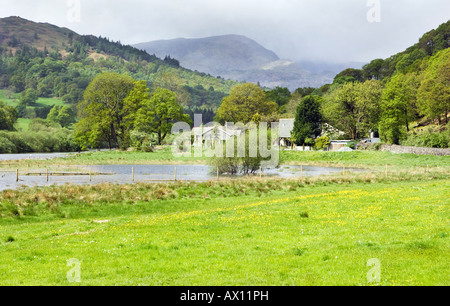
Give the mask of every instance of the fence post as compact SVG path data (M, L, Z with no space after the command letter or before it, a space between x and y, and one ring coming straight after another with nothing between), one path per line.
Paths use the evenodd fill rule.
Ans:
M49 176L48 167L46 170L46 180L48 183L49 179Z
M132 167L132 179L133 183L135 179L134 171L134 167Z
M89 170L89 181L92 182L92 171L90 167Z
M262 167L260 165L260 178L262 178Z
M178 180L177 179L177 168L175 167L174 181Z
M16 182L20 181L19 180L19 169L16 169Z

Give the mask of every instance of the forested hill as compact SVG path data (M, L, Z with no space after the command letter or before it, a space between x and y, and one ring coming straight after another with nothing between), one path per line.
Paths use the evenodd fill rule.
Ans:
M430 31L423 35L416 44L408 48L404 51L394 55L386 59L376 59L364 66L362 70L354 69L347 69L336 76L335 82L345 82L345 79L354 79L358 81L370 79L374 79L378 80L389 79L396 73L400 73L417 72L422 69L420 66L426 58L437 55L435 54L450 47L450 20L447 22L442 24L436 29Z
M74 105L82 99L83 93L90 81L101 72L110 71L129 75L138 80L146 80L150 87L161 86L176 92L180 102L188 112L202 112L212 118L222 99L237 82L229 81L180 67L179 61L169 57L161 59L142 50L103 38L90 35L80 35L66 28L62 28L46 23L38 23L26 20L19 17L0 18L0 90L6 90L9 96L19 93L21 97L26 97L30 99L21 99L21 115L26 117L45 116L45 112L35 112L36 105L32 105L37 97L47 98L52 97L62 100L66 103Z
M450 20L437 28L424 34L417 43L403 51L386 59L376 59L359 69L347 69L336 75L333 83L322 87L319 92L324 98L322 108L327 123L340 130L347 130L348 135L355 139L366 136L369 130L378 131L383 141L396 144L445 148L450 147Z

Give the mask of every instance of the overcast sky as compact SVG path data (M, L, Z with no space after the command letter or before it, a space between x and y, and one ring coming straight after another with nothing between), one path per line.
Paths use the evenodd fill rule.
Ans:
M38 22L46 22L69 28L80 34L92 34L105 37L128 44L181 37L195 38L227 34L238 34L250 37L269 49L274 51L282 58L297 60L317 60L333 62L365 62L377 58L386 58L411 46L425 33L450 19L450 0L146 0L0 0L0 17L18 16Z

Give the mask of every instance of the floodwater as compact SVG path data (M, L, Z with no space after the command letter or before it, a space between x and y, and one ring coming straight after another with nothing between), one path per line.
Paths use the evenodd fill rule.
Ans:
M217 175L212 167L205 165L98 165L93 166L76 166L76 168L82 171L85 175L76 175L54 176L50 174L47 182L45 169L39 171L42 175L25 175L28 173L19 173L19 181L16 183L16 172L3 172L0 167L0 190L15 189L22 187L45 186L70 183L73 184L95 184L104 183L125 184L137 182L150 182L179 181L205 181L217 179ZM308 177L313 176L339 174L343 172L342 168L304 166L280 166L279 168L263 169L262 175L283 178L293 178L303 176ZM358 172L365 170L355 169L346 169L346 171ZM218 178L225 177L230 176L222 176ZM259 172L255 175L259 176Z
M11 160L16 160L37 159L49 159L69 156L71 154L76 154L74 153L34 153L28 154L30 153L26 153L22 154L0 154L0 161Z

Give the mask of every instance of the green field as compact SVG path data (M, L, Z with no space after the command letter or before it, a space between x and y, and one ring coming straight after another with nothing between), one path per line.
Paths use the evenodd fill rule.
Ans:
M30 119L23 118L19 118L16 123L15 128L19 131L28 131L29 127L29 123L30 124L32 120Z
M153 184L77 186L69 185L3 191L0 196L0 285L231 285L268 286L317 285L450 286L450 186L448 157L399 155L374 151L345 153L311 152L306 154L282 152L282 160L287 163L346 166L364 165L373 171L365 173L350 173L326 177L301 178L288 180L252 178L204 182ZM97 152L81 154L68 160L73 164L131 163L157 161L190 163L196 159L175 160L166 149L152 153L126 152ZM67 276L73 268L67 261L73 259L80 261L81 283L71 283ZM367 264L373 258L379 262L380 282L369 282L368 274L374 267ZM65 160L53 160L47 164L67 166ZM387 177L383 170L386 162L391 166Z
M69 285L67 260L74 258L81 262L81 285L379 285L449 285L450 239L449 217L450 179L425 181L363 184L359 183L347 184L310 182L282 183L278 184L270 181L179 184L175 191L167 185L150 186L142 185L111 188L107 186L87 187L64 186L14 192L3 192L1 203L21 201L17 209L31 209L26 205L35 205L36 211L28 216L22 212L22 217L4 217L0 220L1 235L0 267L0 285ZM377 258L381 265L381 283L368 283L367 274L371 268L367 266L368 259Z
M47 106L58 105L64 105L64 103L62 100L55 98L44 98L40 97L36 102L36 106L30 107L31 108ZM0 90L0 100L4 102L8 105L11 106L17 106L18 102L20 98L20 94L16 93L12 94L11 98L6 96L5 90Z
M450 171L450 156L415 155L413 154L396 154L388 152L374 151L330 152L319 151L303 152L280 151L280 164L285 165L302 165L340 167L354 167L384 172L387 166L389 172L407 171L424 172L427 168L431 171ZM110 151L88 152L73 155L67 158L61 158L44 161L31 161L27 160L18 163L18 165L24 164L28 167L82 165L125 164L207 164L208 160L205 156L199 157L195 157L193 151L191 157L176 157L172 155L171 147L165 147L158 148L153 152L130 152L114 150Z
M41 97L37 100L36 105L28 108L32 108L57 105L64 105L64 102L62 100L55 98L44 98ZM17 106L20 96L21 95L16 93L12 94L11 98L6 96L6 90L0 90L0 101L4 101L7 105L12 106ZM28 126L31 121L31 119L23 118L19 118L16 124L16 129L19 130L24 131L28 131Z

